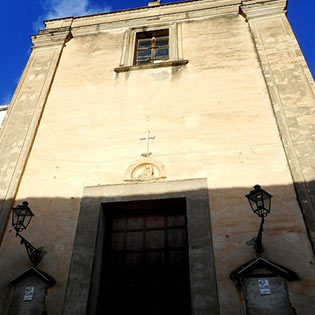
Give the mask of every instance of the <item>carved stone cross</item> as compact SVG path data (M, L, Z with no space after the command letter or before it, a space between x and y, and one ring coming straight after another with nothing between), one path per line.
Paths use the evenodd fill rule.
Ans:
M153 153L149 152L149 141L155 139L155 136L150 136L150 131L148 130L145 135L145 137L139 139L142 140L146 140L146 142L147 152L142 154L142 156L147 157L145 156L149 156Z

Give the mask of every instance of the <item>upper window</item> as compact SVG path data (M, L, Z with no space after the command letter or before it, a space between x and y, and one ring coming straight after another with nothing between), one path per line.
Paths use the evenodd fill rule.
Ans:
M149 31L145 32L141 32L137 33L136 38L136 44L135 59L134 64L138 65L143 64L152 63L155 61L164 61L169 60L169 32L168 28L163 30Z
M189 61L183 58L182 33L182 28L176 23L167 23L167 24L155 26L145 26L127 29L124 35L124 43L122 46L122 53L118 67L113 69L116 73L153 68L180 66L186 65Z

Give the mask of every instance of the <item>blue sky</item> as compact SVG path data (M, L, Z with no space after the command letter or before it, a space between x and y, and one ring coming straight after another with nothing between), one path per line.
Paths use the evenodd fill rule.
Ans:
M2 48L0 51L0 104L8 104L15 89L31 51L31 46L30 35L35 34L38 29L43 27L42 20L50 18L91 14L104 11L111 11L142 6L146 6L149 0L134 0L130 1L124 0L21 0L15 1L3 0L0 7L0 25L2 44ZM315 0L289 0L288 11L288 18L314 77L315 75L315 43L314 39L315 29ZM175 2L179 0L162 0L161 3Z

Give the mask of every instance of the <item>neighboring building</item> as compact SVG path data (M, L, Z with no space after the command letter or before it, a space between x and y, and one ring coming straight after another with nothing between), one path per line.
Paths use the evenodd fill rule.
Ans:
M0 126L2 126L3 121L6 115L8 109L8 105L0 105Z
M0 314L42 314L47 310L48 315L119 314L189 314L193 315L286 314L313 315L315 292L315 207L315 163L314 154L315 90L313 80L285 14L286 0L202 0L166 4L152 3L147 7L80 17L69 17L45 21L46 28L33 37L33 50L12 100L0 140L1 180L0 188L1 198L0 224L1 240ZM36 247L43 247L46 254L37 267L33 268L11 225L11 209L26 200L35 214L31 224L22 234ZM265 220L263 239L264 252L256 258L252 238L256 236L260 221L252 212L245 197L256 183L273 196L271 213Z

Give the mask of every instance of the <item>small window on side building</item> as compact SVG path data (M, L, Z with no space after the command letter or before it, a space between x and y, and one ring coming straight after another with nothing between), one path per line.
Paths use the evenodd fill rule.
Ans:
M157 61L165 61L169 60L169 32L168 28L163 30L149 31L145 32L141 32L137 33L136 38L135 58L134 63L136 65L146 64L149 63L153 63Z

